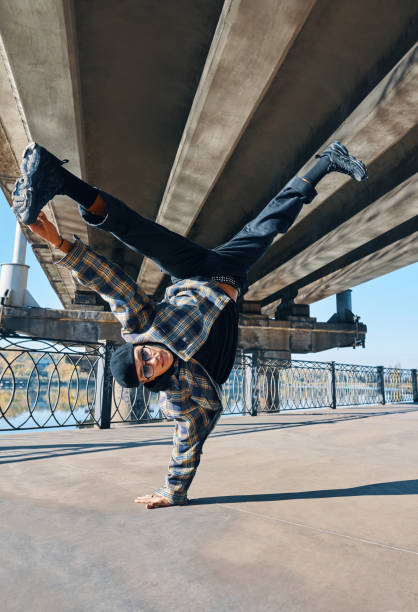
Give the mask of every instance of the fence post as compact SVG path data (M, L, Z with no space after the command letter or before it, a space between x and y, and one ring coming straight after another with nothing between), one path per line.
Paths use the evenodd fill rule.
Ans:
M414 403L418 403L418 384L417 369L411 369L412 384L413 396L413 401Z
M111 416L112 394L113 379L110 368L110 360L114 347L112 342L106 341L104 345L104 354L103 359L104 363L103 370L103 385L102 400L100 424L100 429L106 429L110 428Z
M381 396L381 402L382 404L386 404L385 392L384 377L384 367L382 366L377 366L378 382L379 389Z
M336 394L336 376L335 365L335 361L330 362L331 380L331 407L332 409L336 409L337 405Z
M258 412L258 351L256 350L252 351L251 370L251 399L250 416L257 416Z

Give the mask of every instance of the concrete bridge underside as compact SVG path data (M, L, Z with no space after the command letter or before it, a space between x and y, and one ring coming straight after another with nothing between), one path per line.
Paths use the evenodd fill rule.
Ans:
M32 138L70 161L69 169L120 198L136 211L210 248L227 240L266 204L293 174L303 172L312 156L332 140L340 139L368 164L370 180L360 185L341 175L326 177L314 202L305 207L290 232L278 238L251 274L251 285L245 300L258 303L264 316L271 316L287 291L298 291L295 303L308 304L414 262L418 261L418 91L416 86L418 71L418 10L415 0L355 3L350 0L260 0L201 0L172 2L91 0L60 1L0 0L2 51L0 81L0 182L9 200L22 149ZM151 294L159 298L168 280L154 263L135 254L112 237L82 224L75 205L64 197L56 197L46 212L55 220L63 236L70 238L75 233L118 263ZM64 306L69 309L76 288L70 275L56 266L57 253L35 237L28 235L36 254Z

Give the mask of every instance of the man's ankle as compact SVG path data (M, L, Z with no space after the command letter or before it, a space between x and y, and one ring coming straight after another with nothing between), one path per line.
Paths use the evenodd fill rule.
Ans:
M328 173L330 161L328 155L325 155L318 160L314 165L301 179L315 187L322 178Z
M107 207L106 203L100 193L98 193L96 198L93 204L88 208L88 212L96 216L104 218L107 214Z

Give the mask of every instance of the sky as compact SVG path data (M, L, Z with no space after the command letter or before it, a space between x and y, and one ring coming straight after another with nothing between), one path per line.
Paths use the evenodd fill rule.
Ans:
M418 263L416 263L353 288L352 295L352 309L355 314L360 316L360 321L367 325L366 348L343 348L302 355L294 354L293 359L307 359L311 361L333 361L344 363L371 365L382 365L388 367L418 368ZM28 289L40 306L50 308L63 308L28 244L26 262L30 267L28 277ZM7 263L12 261L15 226L15 219L3 194L0 189L0 263ZM336 310L336 300L334 295L311 305L310 314L319 321L327 321Z

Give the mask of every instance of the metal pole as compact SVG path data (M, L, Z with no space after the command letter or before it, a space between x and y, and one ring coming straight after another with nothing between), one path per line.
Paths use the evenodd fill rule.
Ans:
M336 378L335 361L330 362L331 380L331 407L332 409L336 409L337 405L336 392Z
M337 313L342 321L345 321L347 318L346 312L347 310L351 312L352 308L352 303L351 296L352 290L349 289L339 293L336 296Z
M414 403L418 403L418 384L417 369L411 369L412 383L413 395L413 399Z
M256 350L252 352L251 373L251 405L250 416L257 416L258 412L258 352Z
M16 228L13 255L13 259L12 263L7 263L1 264L0 283L0 298L3 303L12 306L24 307L27 282L27 278L29 266L25 265L26 247L26 240L24 236L19 223L17 221Z
M384 377L384 367L382 366L377 366L378 381L379 389L381 396L381 402L382 404L386 404L385 392Z
M16 226L14 246L12 263L17 264L25 264L27 242L20 225L19 222L16 222Z
M101 411L100 428L103 429L110 429L111 417L112 395L113 379L110 368L110 360L114 347L112 342L106 341L104 345L103 366L103 387Z

